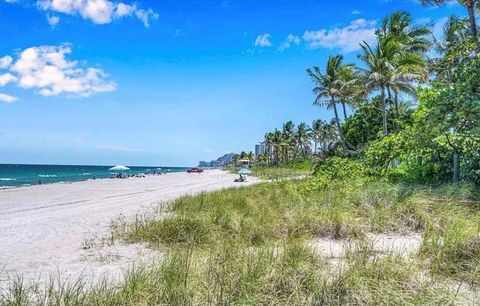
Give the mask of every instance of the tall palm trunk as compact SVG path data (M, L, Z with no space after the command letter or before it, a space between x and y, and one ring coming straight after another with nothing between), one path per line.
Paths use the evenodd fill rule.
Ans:
M346 108L345 102L342 101L341 103L342 105L344 118L346 121L347 117Z
M476 7L475 4L476 0L467 0L465 4L468 12L470 25L473 38L475 43L476 43L477 49L480 49L480 43L478 37L478 33L476 21L475 11Z
M336 124L338 130L341 143L343 147L347 152L348 150L348 149L346 145L341 127L337 109L336 104L335 98L332 95L331 99L334 111Z
M399 106L398 91L395 90L394 93L394 101L395 107L396 117L399 118Z
M395 114L398 119L399 116L399 109L398 92L395 90L393 90L393 98L392 95L392 91L390 87L391 86L387 86L387 90L388 98L391 104L393 101L395 109Z
M458 183L459 179L460 159L460 155L457 149L454 149L453 162L453 183Z
M386 100L385 93L385 88L383 85L381 91L382 110L382 116L383 121L382 124L384 137L388 135L387 118Z

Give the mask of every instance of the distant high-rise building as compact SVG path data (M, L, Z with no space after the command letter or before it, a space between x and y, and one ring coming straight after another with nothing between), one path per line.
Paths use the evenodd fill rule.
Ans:
M255 146L255 156L259 157L258 156L266 153L271 152L271 147L272 146L264 144L263 142L256 145Z

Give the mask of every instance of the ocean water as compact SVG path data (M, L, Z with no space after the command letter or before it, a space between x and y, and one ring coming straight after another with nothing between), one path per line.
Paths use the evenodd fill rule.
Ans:
M81 181L96 178L105 178L109 177L109 173L108 169L113 166L93 166L71 165L36 165L14 164L0 164L0 188L31 185L42 183L43 184L63 182L70 182ZM156 166L148 167L143 167L129 166L130 170L130 174L144 173L159 168L166 172L180 172L185 171L188 167L160 167Z

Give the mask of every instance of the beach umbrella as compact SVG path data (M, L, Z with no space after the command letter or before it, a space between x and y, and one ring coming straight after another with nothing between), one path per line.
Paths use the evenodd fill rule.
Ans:
M241 168L237 173L241 175L245 175L250 174L253 172L250 170L245 168Z
M127 171L131 169L123 165L117 165L109 169L109 171Z

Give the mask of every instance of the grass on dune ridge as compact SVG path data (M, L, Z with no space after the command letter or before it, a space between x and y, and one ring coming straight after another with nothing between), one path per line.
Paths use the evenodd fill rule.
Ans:
M163 261L148 267L141 267L127 274L123 283L117 287L101 283L88 288L77 284L41 293L18 282L14 287L0 294L1 304L86 305L275 305L415 304L462 304L455 287L443 285L447 280L476 288L480 282L479 199L478 192L471 186L446 186L437 188L394 184L339 181L318 189L308 180L264 184L183 197L170 204L170 217L161 219L139 219L116 229L118 238L131 242L144 241L154 248L161 248L167 254ZM407 258L393 254L379 257L365 238L368 232L404 232L417 231L423 233L423 243L417 255ZM355 241L354 246L339 265L333 265L324 257L309 246L309 242L320 237Z

